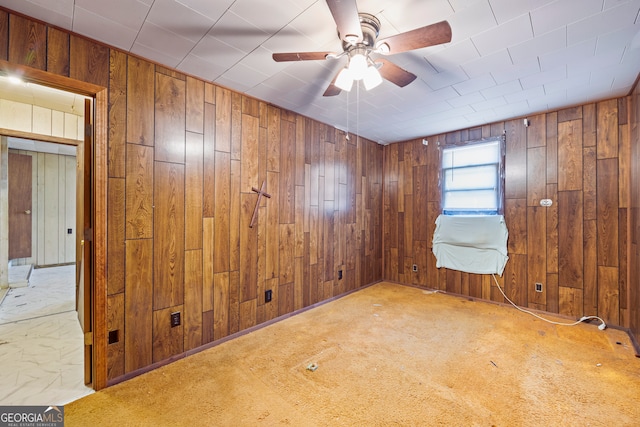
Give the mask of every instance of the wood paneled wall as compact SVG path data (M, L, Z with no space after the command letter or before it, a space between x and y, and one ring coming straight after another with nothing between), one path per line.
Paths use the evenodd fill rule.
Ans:
M530 117L528 127L519 119L428 137L428 146L422 145L422 139L385 146L384 205L384 278L497 302L505 302L490 275L478 275L437 268L431 248L436 218L440 212L439 147L506 133L505 179L505 217L509 233L508 248L509 260L500 282L508 297L521 306L570 316L597 315L612 325L628 326L630 312L627 299L627 229L629 209L630 146L627 97L599 102ZM544 197L553 200L552 207L542 207L539 203ZM543 283L543 292L535 292L535 282ZM412 271L414 263L419 270Z
M631 178L630 191L630 207L629 246L630 257L629 268L629 310L630 328L635 337L637 342L640 342L640 248L638 244L640 241L640 86L636 83L635 88L630 98L630 138L631 142L630 171Z
M119 331L119 341L108 346L108 378L112 380L239 331L382 279L382 146L353 136L348 141L342 131L82 38L0 9L0 59L109 88L107 253L108 331ZM255 226L249 227L258 196L251 187L260 188L264 181L271 198L261 198ZM170 313L181 311L182 325L171 328ZM265 304L264 292L270 288L274 300Z

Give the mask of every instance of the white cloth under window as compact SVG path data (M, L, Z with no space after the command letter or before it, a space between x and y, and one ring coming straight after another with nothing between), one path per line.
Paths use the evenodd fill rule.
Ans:
M436 267L443 267L470 273L485 274L502 274L508 259L507 249L508 232L503 215L471 216L458 216L440 215L436 221L436 227L433 238L433 252L437 260Z

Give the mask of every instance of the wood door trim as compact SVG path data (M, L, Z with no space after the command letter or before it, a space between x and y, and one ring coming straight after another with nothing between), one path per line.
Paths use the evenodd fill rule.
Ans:
M32 140L36 140L40 141L60 144L74 146L78 146L82 141L72 139L40 134L28 132L19 131L5 128L0 128L0 134L6 136Z
M20 65L14 64L4 60L0 60L0 72L21 76L24 80L50 87L95 98L94 113L94 162L92 170L93 177L94 210L92 214L95 222L93 260L93 303L91 307L92 316L93 346L92 368L93 372L93 389L98 390L107 387L107 282L106 278L107 252L107 178L108 122L108 88ZM70 143L77 145L83 141L66 140Z

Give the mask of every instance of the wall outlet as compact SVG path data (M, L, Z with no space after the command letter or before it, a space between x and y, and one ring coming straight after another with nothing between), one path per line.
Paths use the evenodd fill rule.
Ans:
M417 272L418 271L418 267L417 264L413 264L412 269L413 272Z
M171 327L175 327L180 325L181 323L181 319L180 312L175 312L171 313Z
M536 282L535 285L535 291L538 292L543 292L543 284L538 282Z
M343 270L338 270L338 280L341 280L343 276Z
M272 300L272 290L266 290L265 293L265 302L271 302Z
M67 230L67 234L73 234L72 228L68 228Z

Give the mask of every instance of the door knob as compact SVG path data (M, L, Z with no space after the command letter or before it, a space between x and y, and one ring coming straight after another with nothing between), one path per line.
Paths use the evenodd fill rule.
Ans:
M28 209L23 212L27 215L30 215L31 214L31 210L29 209Z

